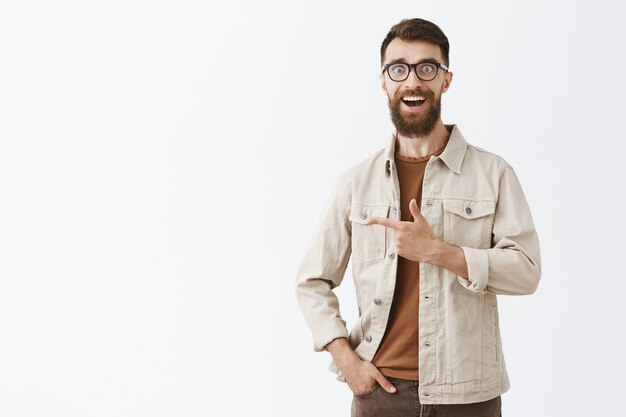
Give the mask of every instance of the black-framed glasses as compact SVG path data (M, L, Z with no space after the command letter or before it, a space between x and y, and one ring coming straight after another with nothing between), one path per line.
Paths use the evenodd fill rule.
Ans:
M401 63L385 64L382 71L387 70L388 75L391 80L397 82L401 82L407 79L409 76L411 68L413 68L418 78L423 81L431 81L437 76L439 67L448 72L448 68L446 65L435 62L423 62L425 63L411 64Z

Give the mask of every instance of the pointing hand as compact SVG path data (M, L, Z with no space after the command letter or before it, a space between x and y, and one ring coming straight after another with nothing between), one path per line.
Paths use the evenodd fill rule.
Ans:
M434 250L434 244L438 241L429 225L418 207L415 199L412 199L409 204L409 208L414 220L412 221L402 221L378 217L372 217L367 220L367 224L378 224L393 229L395 237L395 247L397 255L413 261L419 261L428 262Z

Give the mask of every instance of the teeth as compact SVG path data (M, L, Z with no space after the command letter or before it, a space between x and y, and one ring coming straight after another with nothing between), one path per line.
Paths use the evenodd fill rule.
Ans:
M408 97L403 97L403 100L406 101L421 101L425 100L425 97L421 96L406 96Z

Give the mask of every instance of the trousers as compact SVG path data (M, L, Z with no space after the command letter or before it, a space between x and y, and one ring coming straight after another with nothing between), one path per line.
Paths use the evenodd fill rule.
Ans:
M388 377L387 378L398 390L392 394L387 392L377 383L373 389L363 394L354 394L351 407L351 417L357 417L489 417L501 417L501 396L483 402L463 404L423 404L419 402L418 390L419 382L410 380Z

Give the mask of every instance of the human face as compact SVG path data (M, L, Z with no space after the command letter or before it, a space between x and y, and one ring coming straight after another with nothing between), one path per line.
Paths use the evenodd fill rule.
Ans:
M452 73L439 68L437 75L433 80L427 81L420 80L412 69L408 78L401 82L392 81L385 72L380 75L382 89L387 96L392 121L398 133L407 137L424 137L431 133L437 124L441 122L441 95L447 91L452 79ZM425 60L444 63L439 46L429 42L413 40L407 42L396 37L389 44L385 53L385 63L397 62L416 63ZM423 104L415 105L407 104L402 98L412 96L425 97Z

